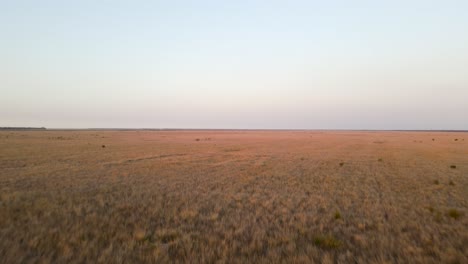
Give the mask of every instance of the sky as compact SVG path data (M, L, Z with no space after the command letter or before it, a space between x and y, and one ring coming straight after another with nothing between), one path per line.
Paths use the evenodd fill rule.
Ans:
M377 0L361 1L150 1L87 0L72 1L0 0L0 126L35 126L53 128L205 128L250 129L468 129L468 1L417 1L381 1Z

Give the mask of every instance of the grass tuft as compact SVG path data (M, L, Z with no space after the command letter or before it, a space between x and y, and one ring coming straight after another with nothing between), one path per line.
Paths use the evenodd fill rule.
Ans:
M323 249L335 249L340 247L341 245L341 241L330 235L325 236L321 235L320 236L316 236L313 241L315 245Z
M450 168L452 169L456 169L457 168L456 165L451 165Z
M340 162L339 165L342 167L344 164L344 162Z
M447 213L448 216L457 220L458 219L462 216L462 213L456 209L450 209Z
M164 244L170 243L174 241L179 238L179 233L178 233L174 231L164 230L165 231L161 231L158 235L157 233L157 240Z
M334 217L336 220L341 219L342 218L340 212L338 211L336 211Z

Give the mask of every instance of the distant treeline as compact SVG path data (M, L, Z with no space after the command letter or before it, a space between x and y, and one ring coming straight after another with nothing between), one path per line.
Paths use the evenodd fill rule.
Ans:
M0 127L0 130L46 130L46 128L44 127Z

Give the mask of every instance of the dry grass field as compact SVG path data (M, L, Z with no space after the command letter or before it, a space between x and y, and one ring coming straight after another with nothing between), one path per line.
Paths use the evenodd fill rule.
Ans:
M137 262L182 263L468 263L468 133L426 132L287 131L2 131L0 135L0 258L2 263L131 263Z

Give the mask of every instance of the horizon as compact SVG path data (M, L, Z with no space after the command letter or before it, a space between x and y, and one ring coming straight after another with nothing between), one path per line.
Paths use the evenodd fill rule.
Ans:
M35 131L39 130L44 131L44 130L53 131L119 131L187 131L294 131L298 132L303 131L320 131L331 132L335 131L366 132L468 132L468 130L458 130L430 129L383 129L332 129L322 128L314 129L288 128L284 129L260 128L261 129L255 128L149 128L139 127L141 128L133 127L135 128L103 127L76 128L40 127L0 127L0 131L5 131L26 130Z
M393 1L389 3L332 1L326 3L302 1L287 2L241 1L233 3L176 1L169 3L161 1L91 1L69 2L49 1L14 1L0 3L0 85L2 92L0 99L0 121L2 126L19 127L29 126L62 129L116 128L123 129L143 128L258 130L385 130L458 131L468 130L468 75L465 70L468 64L467 1Z

